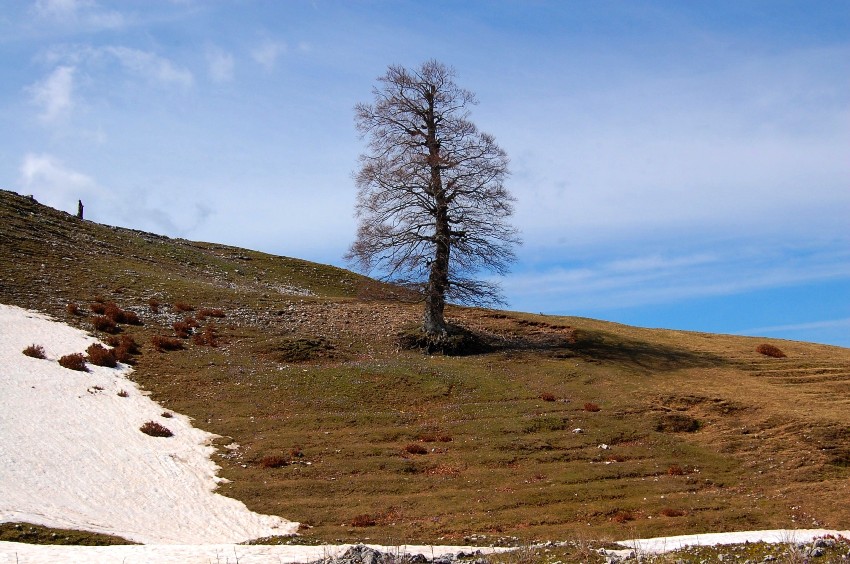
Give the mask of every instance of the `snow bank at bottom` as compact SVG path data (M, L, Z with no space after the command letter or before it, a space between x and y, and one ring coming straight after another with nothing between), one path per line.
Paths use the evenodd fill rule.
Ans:
M780 529L776 530L767 530L732 532L674 536L649 539L635 539L617 542L621 545L629 547L639 553L654 553L658 554L674 551L689 546L710 546L761 542L772 543L807 543L815 539L831 535L850 538L850 531L841 531L821 529L791 530Z
M313 562L323 558L340 556L352 545L298 546L275 546L215 545L193 546L167 545L119 546L98 547L29 545L18 543L0 542L0 564L10 563L31 564L63 564L69 562L84 562L88 564L211 564L276 564ZM479 550L484 554L504 551L505 549L457 546L410 546L392 547L368 545L378 550L392 554L421 554L429 558L436 558L445 554L472 553Z
M141 543L176 544L238 543L258 537L293 534L298 524L277 517L250 512L242 502L213 493L218 467L209 459L215 450L208 443L216 436L192 427L189 418L175 414L172 418L162 418L163 410L126 377L130 369L120 364L118 369L90 366L88 373L63 369L56 360L67 353L82 353L97 340L81 331L34 312L0 304L0 497L0 522L23 521L47 526L113 534ZM168 438L152 438L138 430L146 421L157 421L175 434ZM21 353L31 343L44 347L47 359L34 359Z

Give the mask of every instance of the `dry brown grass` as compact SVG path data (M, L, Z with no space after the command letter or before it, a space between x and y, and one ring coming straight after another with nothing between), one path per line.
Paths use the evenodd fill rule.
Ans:
M65 368L77 371L88 371L86 365L86 358L80 353L75 353L66 355L59 358L58 363Z
M423 455L428 453L428 449L418 443L410 443L405 446L403 450L407 453L417 455Z
M190 312L195 310L194 306L188 303L182 301L178 301L173 304L172 308L178 312Z
M87 357L87 361L91 364L98 366L114 368L118 365L114 351L103 346L97 343L93 343L86 349Z
M153 335L151 338L151 343L158 352L182 350L184 346L182 341L176 338L160 335Z
M44 359L46 358L44 349L41 345L33 344L28 346L22 351L24 355L34 358L39 359Z
M770 344L761 344L756 347L755 351L763 355L775 358L785 358L786 354L782 350L775 346Z
M377 524L376 520L371 516L367 514L360 514L351 519L350 524L353 527L363 528L368 527L372 527Z
M263 468L278 468L283 467L289 465L289 460L282 456L278 455L266 455L259 460L259 466Z
M149 421L140 426L140 431L150 436L167 438L173 436L173 432L164 426L157 422Z
M598 404L590 402L586 402L583 407L584 411L589 412L598 412L602 409L601 408Z

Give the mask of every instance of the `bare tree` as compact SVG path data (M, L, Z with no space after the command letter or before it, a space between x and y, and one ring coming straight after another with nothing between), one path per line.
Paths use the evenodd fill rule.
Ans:
M360 157L360 167L356 173L358 232L346 258L362 272L378 272L383 279L418 289L424 298L423 330L431 337L446 335L444 310L446 299L476 305L503 303L498 285L478 278L482 270L504 275L514 258L513 247L520 242L516 230L507 223L514 199L503 184L509 173L507 156L491 135L480 132L469 119L469 108L477 102L474 94L454 84L454 70L432 59L416 70L391 65L373 90L374 102L355 106L357 130L368 140L368 151Z

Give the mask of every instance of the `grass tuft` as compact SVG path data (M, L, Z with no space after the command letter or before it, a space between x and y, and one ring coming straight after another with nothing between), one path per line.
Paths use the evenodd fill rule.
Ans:
M598 412L602 409L601 408L598 404L590 402L586 402L584 405L584 410L588 412Z
M79 371L88 371L86 365L86 358L80 353L72 353L74 354L63 355L58 361L60 365L68 369Z
M158 352L181 350L184 348L183 342L176 338L159 335L155 335L151 337L151 343Z
M173 432L159 423L153 421L149 421L140 426L140 431L150 436L157 437L169 437L173 436Z
M763 355L775 358L785 358L786 354L782 350L775 346L770 344L765 343L757 346L755 350L759 353Z
M86 349L88 362L94 365L99 366L113 368L117 366L117 361L113 350L108 349L97 343L93 343Z
M30 357L38 359L46 359L44 348L40 345L32 344L27 347L23 350L23 354Z

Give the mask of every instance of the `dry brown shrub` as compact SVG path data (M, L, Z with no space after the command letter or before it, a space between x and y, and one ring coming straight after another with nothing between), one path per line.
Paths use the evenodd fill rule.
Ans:
M157 299L154 298L150 298L148 302L149 307L152 313L156 314L159 313L159 309L160 303Z
M769 356L775 358L785 358L786 354L782 350L775 346L770 344L765 343L757 346L755 350L759 353L763 355Z
M40 359L46 359L44 348L40 345L33 344L25 348L22 352L25 355L33 358Z
M268 455L260 459L259 463L260 467L265 468L277 468L285 466L289 464L288 460L282 456L278 455Z
M679 476L684 475L684 471L682 467L677 464L673 464L668 467L667 474L673 476Z
M176 302L172 305L174 310L180 312L187 312L194 311L194 306L184 302Z
M94 365L113 368L118 364L113 350L108 349L97 343L93 343L86 349L88 362Z
M631 521L635 519L633 512L626 510L618 510L612 515L611 520L617 523L625 523Z
M210 323L200 332L193 335L193 343L200 346L207 346L214 347L218 346L218 340L217 329L215 324Z
M106 309L106 305L100 302L96 302L89 305L90 309L93 313L101 315L105 313Z
M105 297L104 299L101 295L97 295L93 298L93 302L103 304L106 302Z
M74 354L63 355L58 361L60 365L71 370L82 371L87 371L85 357L80 353L72 353Z
M300 446L294 446L290 451L290 456L293 458L302 458L304 455L302 450Z
M126 391L122 389L116 394L120 397L124 398L129 397L129 393Z
M352 527L370 527L376 525L376 520L367 514L363 514L355 516L350 523Z
M601 409L599 405L595 403L590 402L586 402L584 405L584 410L588 412L599 412Z
M68 303L66 307L66 312L70 315L75 315L73 316L80 315L80 312L81 314L79 307L76 303Z
M410 443L404 447L404 451L410 454L419 455L423 455L428 453L428 451L425 447L420 444L416 443Z
M661 514L667 517L680 517L685 515L685 511L668 507L661 510Z
M163 412L161 415L162 417L167 418L173 418L173 414L169 412Z
M419 434L418 439L419 441L428 443L433 442L452 442L452 437L445 433L428 432L424 432Z
M96 330L101 331L108 333L115 333L118 331L118 327L116 323L111 319L105 316L97 316L92 319L93 326Z
M180 350L184 348L182 342L178 339L160 335L154 335L151 339L151 343L157 351L161 352L166 351Z
M552 394L547 392L548 393L543 393L540 395L540 399L544 401L551 402L552 402L556 401L556 397Z
M172 327L175 333L178 338L185 339L189 337L191 333L191 328L187 322L183 321L173 322Z
M149 421L140 426L140 431L150 436L157 437L169 437L173 436L173 432L159 423L153 421Z
M197 314L199 319L203 319L207 317L224 318L225 315L222 309L216 308L201 308Z

